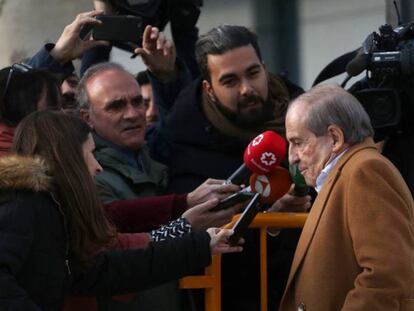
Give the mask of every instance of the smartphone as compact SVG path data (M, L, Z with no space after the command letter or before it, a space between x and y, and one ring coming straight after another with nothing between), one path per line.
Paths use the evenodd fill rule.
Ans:
M229 244L233 246L238 244L239 239L244 233L247 229L257 214L260 210L260 206L259 202L260 198L260 194L255 193L253 197L244 211L232 228L235 232L229 238Z
M248 191L242 190L240 191L235 193L229 196L222 200L214 207L210 210L214 212L222 210L230 207L235 205L236 204L245 202L254 197L255 193Z
M96 25L92 26L92 36L94 40L102 40L116 42L127 42L140 43L142 40L143 28L143 22L141 18L137 16L113 16L101 15L95 17L103 23ZM82 28L81 36L87 32L86 27L84 31Z

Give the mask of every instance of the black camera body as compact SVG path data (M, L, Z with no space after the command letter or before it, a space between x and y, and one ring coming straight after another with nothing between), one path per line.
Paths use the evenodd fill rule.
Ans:
M361 47L356 50L343 54L328 64L319 74L314 81L314 85L343 73L347 72L347 76L340 86L345 87L350 78L365 72L365 77L356 82L347 90L359 100L370 117L375 132L374 141L385 141L382 152L399 170L406 182L412 194L414 195L414 139L414 124L412 120L414 113L414 23L409 23L393 29L390 25L384 25L379 28L379 33L373 32L366 38Z
M376 139L378 140L387 136L394 131L411 131L413 127L406 119L413 115L414 101L414 89L411 88L414 81L414 22L394 29L389 25L385 24L379 28L379 33L374 32L368 36L364 43L360 52L348 65L354 62L354 68L358 67L361 71L366 70L366 77L352 85L348 90L357 97L369 115L373 126L376 131Z

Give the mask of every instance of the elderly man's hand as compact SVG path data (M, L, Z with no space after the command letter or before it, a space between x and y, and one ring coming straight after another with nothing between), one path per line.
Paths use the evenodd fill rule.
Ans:
M51 56L57 61L62 64L73 60L79 57L87 50L94 47L101 45L106 45L110 43L103 41L98 41L80 38L80 33L83 26L88 25L96 25L100 23L100 21L94 18L94 17L103 13L102 11L89 11L91 12L82 13L78 14L75 20L70 24L66 26L63 32L56 43L54 48L50 52Z
M144 63L154 76L155 76L162 81L167 81L173 79L175 76L175 62L176 54L175 49L171 40L167 39L164 33L160 32L158 28L147 25L143 33L142 48L137 48L134 52L138 55L140 55Z
M240 212L244 205L240 204L235 205L229 208L214 212L211 211L212 208L216 206L219 202L218 198L213 198L201 204L195 206L187 210L182 216L182 217L186 218L193 228L197 230L204 230L211 227L219 227L225 225L231 221L233 216L238 212Z
M240 186L231 184L224 184L224 180L212 179L208 179L193 191L187 195L187 203L189 207L199 204L211 199L215 198L219 200L223 199L231 194L240 190Z

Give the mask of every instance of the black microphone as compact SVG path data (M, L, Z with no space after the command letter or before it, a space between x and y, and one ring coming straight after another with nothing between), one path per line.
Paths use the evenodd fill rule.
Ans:
M346 65L346 72L347 72L349 76L353 77L358 75L368 68L369 61L370 57L369 54L363 53L361 49L356 56Z

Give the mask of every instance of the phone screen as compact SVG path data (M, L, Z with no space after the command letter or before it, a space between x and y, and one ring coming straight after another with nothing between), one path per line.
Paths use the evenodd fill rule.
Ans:
M234 225L232 229L234 230L234 234L230 236L229 241L230 245L237 245L239 240L242 235L247 229L257 214L260 210L260 206L259 202L260 198L260 194L256 193L249 203L240 217Z
M255 193L247 191L242 190L229 196L219 202L217 206L213 207L210 211L217 211L225 209L235 205L236 204L245 202L254 197Z

